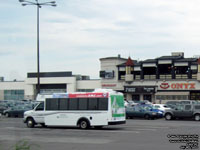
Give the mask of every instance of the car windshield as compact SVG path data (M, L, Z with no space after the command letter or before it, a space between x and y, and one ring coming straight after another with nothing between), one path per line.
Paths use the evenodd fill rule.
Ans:
M154 108L151 106L143 106L144 110L146 110L150 111Z
M157 109L161 107L159 105L155 105L154 108L158 108Z

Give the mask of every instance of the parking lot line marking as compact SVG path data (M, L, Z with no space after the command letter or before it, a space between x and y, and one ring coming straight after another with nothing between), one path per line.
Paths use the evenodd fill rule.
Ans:
M141 133L138 131L124 130L75 130L77 129L73 130L75 129L71 129L67 131L76 132L101 132L114 133Z
M169 129L169 127L165 127L157 126L138 126L132 125L134 126L124 126L127 127L137 127L141 128L142 127L147 128L160 129Z
M21 137L17 137L10 135L2 135L4 136L0 137L0 140L13 141L22 140L20 139L25 139L37 142L41 142L52 143L50 142L65 143L86 144L105 144L110 143L113 141L109 139L96 138L92 138L78 137L42 137L44 136L39 137L25 136Z
M150 129L136 129L134 130L145 131L158 131L156 129L152 129L148 128Z
M87 130L71 129L59 129L43 128L35 128L34 130L32 129L27 128L11 127L4 127L4 128L12 130L19 130L17 131L22 130L20 131L25 130L27 130L25 131L30 130L31 132L38 131L42 131L40 130L45 131L53 130L51 131L56 130L66 130L70 132L100 132L115 133L140 133L139 131L131 130L110 130L108 129L104 130L106 129L98 130Z

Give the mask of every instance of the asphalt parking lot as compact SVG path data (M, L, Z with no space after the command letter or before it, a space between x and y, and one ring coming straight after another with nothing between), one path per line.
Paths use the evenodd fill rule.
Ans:
M31 150L103 150L101 149L110 150L167 150L192 149L198 149L200 132L200 122L191 121L187 120L165 121L164 119L154 120L147 120L131 119L126 121L128 122L124 125L111 126L105 127L101 129L93 129L83 130L76 128L67 127L63 128L52 127L44 128L38 126L32 129L26 127L21 118L0 118L0 150L14 150L16 146L15 145L17 142L19 146L21 140L22 144L24 141L28 143L27 145L31 145ZM193 137L193 143L183 143L179 138L184 136L186 140L187 139ZM190 145L190 147L186 147L186 145Z

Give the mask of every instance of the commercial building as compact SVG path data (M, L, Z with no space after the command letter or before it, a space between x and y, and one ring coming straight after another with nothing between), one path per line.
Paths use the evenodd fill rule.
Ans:
M126 100L147 100L158 103L164 103L169 100L200 100L200 61L199 57L185 58L183 53L177 52L179 53L173 53L169 56L163 56L153 59L149 59L142 61L133 60L129 57L130 58L121 58L120 55L116 57L112 57L100 58L100 64L101 68L100 73L100 79L94 80L90 80L89 76L73 75L71 71L65 72L46 72L40 73L40 83L41 93L75 92L88 92L93 90L97 88L101 88L112 89L124 93ZM28 73L25 81L14 81L10 82L4 81L4 77L0 77L0 100L19 99L35 99L36 95L37 73Z
M153 59L149 59L142 61L131 60L131 58L125 59L120 57L120 55L117 57L109 57L100 59L101 65L100 78L101 76L101 84L102 88L111 88L115 90L123 92L127 100L147 100L158 103L164 103L169 100L189 100L187 99L196 100L200 100L200 59L195 57L191 58L185 58L183 53L174 53L170 56L164 56Z
M100 82L100 80L90 80L89 76L75 75L72 74L72 72L42 72L44 73L40 73L40 88L41 88L40 92L41 94L45 94L69 92L81 92L92 91L96 88L100 88L101 87ZM7 82L2 80L0 83L0 100L8 100L31 99L35 99L36 97L37 74L38 73L28 73L26 78L25 81L17 81Z

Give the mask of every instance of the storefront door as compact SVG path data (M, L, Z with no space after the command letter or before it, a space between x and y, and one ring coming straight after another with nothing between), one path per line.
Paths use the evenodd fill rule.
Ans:
M140 95L132 95L132 100L135 101L139 101L140 99Z
M147 100L151 102L152 100L152 96L150 95L143 95L143 100Z

